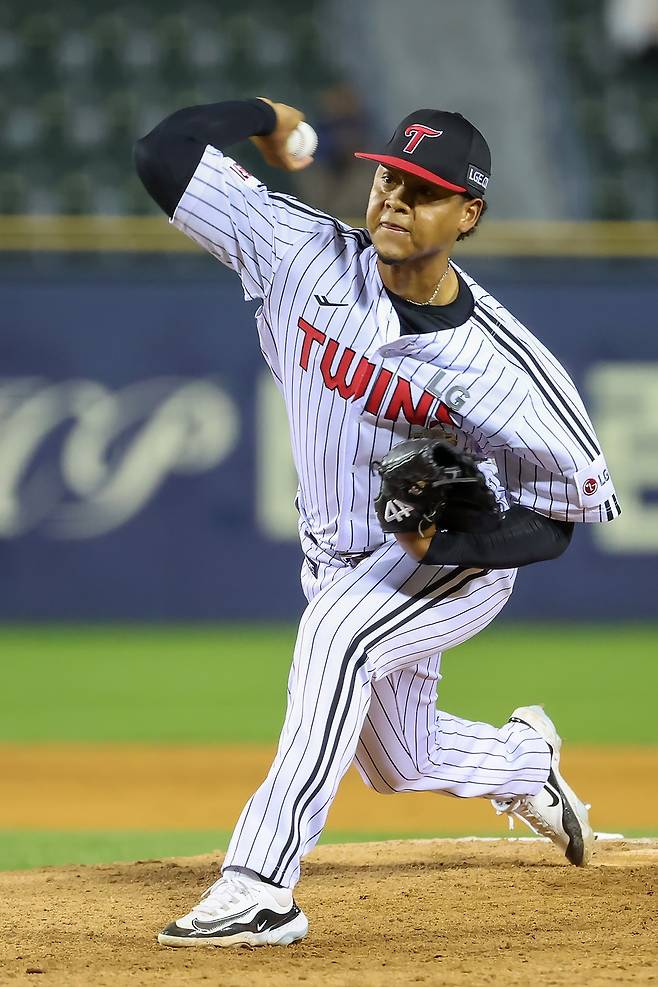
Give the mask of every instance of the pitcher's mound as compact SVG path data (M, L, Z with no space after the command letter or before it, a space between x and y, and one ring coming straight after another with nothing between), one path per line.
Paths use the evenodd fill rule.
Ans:
M157 946L155 935L168 921L186 912L217 875L218 856L85 867L56 868L0 874L0 982L81 987L210 984L225 987L391 987L397 985L566 984L606 985L655 981L658 976L658 841L605 842L599 845L592 866L578 870L564 862L555 848L540 841L471 842L430 840L319 847L308 859L297 896L311 923L308 939L293 946L252 950L205 947L177 950Z

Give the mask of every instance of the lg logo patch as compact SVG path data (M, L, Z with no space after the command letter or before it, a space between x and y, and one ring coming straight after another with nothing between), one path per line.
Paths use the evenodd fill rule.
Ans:
M609 481L610 477L608 469L606 468L596 477L588 477L583 483L582 489L584 494L587 496L592 496L596 493L600 486L602 487Z
M479 186L483 189L487 188L489 180L489 176L473 166L469 164L468 175L468 181Z

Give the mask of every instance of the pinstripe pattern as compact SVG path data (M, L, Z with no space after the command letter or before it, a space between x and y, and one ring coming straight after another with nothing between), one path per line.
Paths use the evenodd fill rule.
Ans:
M175 213L173 222L240 275L246 299L263 299L257 318L261 348L288 408L293 455L299 479L299 509L306 527L322 545L334 551L359 552L373 549L383 540L372 506L374 494L371 463L420 428L438 428L458 445L481 459L486 477L503 505L513 501L560 520L606 522L620 513L611 480L601 485L607 469L594 430L575 387L566 371L541 343L462 270L476 303L472 318L463 326L419 336L401 335L398 317L382 284L366 231L353 229L291 197L267 191L255 178L246 180L220 152L209 147ZM583 496L583 483L591 466L599 480L595 496ZM455 387L458 398L448 412L444 399ZM357 385L359 367L369 378L361 393Z
M532 730L508 723L499 730L487 724L467 721L436 710L440 656L435 656L372 684L372 698L356 751L355 764L366 783L383 794L398 792L429 791L446 792L464 797L481 795L483 790L506 781L520 793L531 783L541 780L541 772L535 767L519 772L518 759L532 755L545 756L545 747ZM453 791L458 782L461 791Z
M515 570L490 572L474 569L417 566L393 541L353 569L317 549L318 577L306 570L302 582L311 601L301 621L289 683L288 709L276 759L266 780L244 809L228 850L225 866L245 866L290 887L297 880L301 858L315 844L342 775L357 754L365 778L383 791L380 775L387 779L388 790L432 790L460 796L531 793L542 786L549 766L546 744L524 726L508 725L499 731L488 725L445 719L456 739L441 735L428 712L434 704L439 652L455 646L479 631L495 617L510 596ZM391 715L386 695L397 687L405 722L397 727L395 744L389 735L383 746L372 739L373 730L381 736L386 716Z
M541 788L549 769L548 745L523 723L498 728L435 712L440 654L479 632L497 615L511 593L516 571L419 566L383 535L375 517L372 465L396 443L429 429L473 454L503 507L515 501L559 520L604 521L618 516L619 507L594 430L572 380L556 359L487 292L461 271L475 301L472 317L461 326L432 333L401 334L399 319L383 286L368 235L287 196L271 192L209 146L175 212L173 223L239 274L246 299L261 299L257 320L261 348L286 405L299 487L297 501L303 550L302 582L309 604L301 621L288 687L288 708L277 755L266 780L245 807L231 841L224 866L247 867L282 885L292 886L298 878L301 858L316 842L343 773L354 759L364 779L379 791L430 790L462 797L532 795ZM353 569L341 557L341 553L373 553Z

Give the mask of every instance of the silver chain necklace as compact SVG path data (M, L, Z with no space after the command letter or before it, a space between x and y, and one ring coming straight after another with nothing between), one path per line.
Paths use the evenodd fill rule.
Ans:
M449 262L446 270L439 280L431 296L428 301L420 303L402 296L404 300L412 304L420 306L427 306L431 305L439 291L443 282L451 270L450 264Z

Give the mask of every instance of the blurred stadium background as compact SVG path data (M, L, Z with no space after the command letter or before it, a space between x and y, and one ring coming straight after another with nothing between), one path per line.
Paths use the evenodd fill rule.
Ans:
M315 166L295 177L267 168L249 143L233 153L268 183L359 224L372 172L351 153L383 139L410 108L433 104L461 111L485 131L494 152L490 213L455 257L543 339L576 378L597 426L625 514L611 527L580 529L566 558L522 572L513 600L494 628L446 657L441 704L457 713L502 722L519 703L544 701L564 734L576 782L594 802L596 826L636 835L658 835L658 808L646 785L658 767L655 585L658 548L658 340L655 329L658 294L658 3L654 0L459 0L359 0L251 0L240 6L226 2L42 3L0 2L0 231L2 312L0 402L0 535L4 577L0 605L0 868L119 859L221 848L244 801L265 771L282 716L288 660L302 601L285 418L260 356L250 310L232 276L167 225L133 174L132 143L172 110L195 103L261 95L300 106L321 137ZM487 807L409 796L383 802L348 777L330 820L327 839L504 832Z

